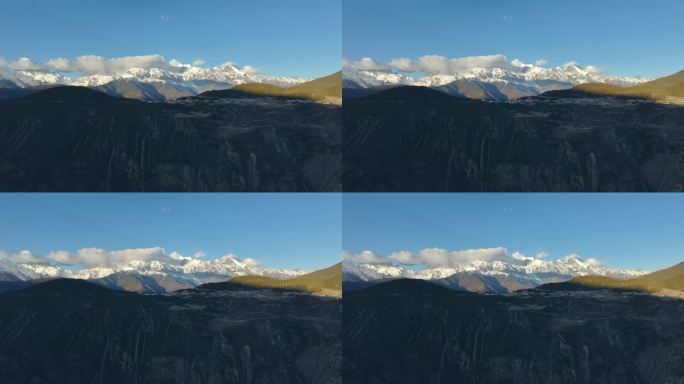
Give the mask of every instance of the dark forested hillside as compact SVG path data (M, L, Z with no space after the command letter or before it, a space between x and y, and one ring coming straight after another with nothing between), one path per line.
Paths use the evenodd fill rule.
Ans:
M335 191L341 188L340 175L341 108L336 106L286 98L262 97L247 99L224 97L191 97L174 104L152 103L112 97L93 90L77 87L55 87L20 98L0 101L0 190L7 191Z
M371 383L400 383L557 384L670 384L684 381L684 300L656 297L627 291L594 289L578 286L566 287L562 284L525 291L511 295L486 295L458 292L422 281L396 280L363 290L345 293L343 300L343 382L352 384Z
M302 293L225 286L214 290L191 289L171 295L146 295L111 290L85 281L58 279L9 293L0 293L0 381L4 384L33 383L53 384L70 383L176 383L189 384L210 383L327 384L340 383L341 359L340 343L341 313L340 300L318 297Z
M642 99L594 95L578 92L566 91L524 99L514 103L498 103L451 97L439 91L416 87L397 87L365 97L346 100L344 106L343 175L344 189L348 191L678 191L684 189L684 107L651 102Z

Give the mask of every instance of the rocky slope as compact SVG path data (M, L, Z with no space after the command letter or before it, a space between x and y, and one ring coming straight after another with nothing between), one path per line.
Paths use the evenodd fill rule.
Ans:
M79 280L54 280L19 291L0 294L0 381L6 383L199 383L340 383L341 355L340 336L341 301L307 294L235 287L212 290L193 289L166 296L138 294L114 291Z
M343 382L348 383L435 383L441 382L535 384L635 384L639 383L670 384L684 381L684 301L620 291L585 289L535 289L507 296L460 293L423 281L396 280L366 290L345 293L343 301Z

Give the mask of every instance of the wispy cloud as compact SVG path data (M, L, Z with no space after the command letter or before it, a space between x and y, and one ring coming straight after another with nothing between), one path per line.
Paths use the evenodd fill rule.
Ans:
M164 14L160 15L160 19L164 21L172 20L171 19L171 17L167 15L162 15Z

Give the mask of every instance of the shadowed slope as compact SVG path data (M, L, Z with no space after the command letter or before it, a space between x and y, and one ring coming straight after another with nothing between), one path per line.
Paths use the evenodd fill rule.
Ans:
M97 284L83 280L77 279L55 279L32 285L17 292L25 294L55 294L84 296L97 295L128 294L128 292L117 291L109 289Z
M58 102L79 102L83 103L104 102L114 102L118 101L125 102L122 99L108 95L100 91L85 87L77 86L55 86L32 93L23 98L23 100Z
M417 279L397 279L375 285L361 291L362 292L377 295L399 295L422 296L434 296L447 295L458 292L447 288L428 281Z
M343 302L343 382L353 384L380 383L397 383L562 384L638 384L642 383L665 384L675 383L684 378L684 330L682 326L683 301L622 292L601 290L578 292L574 289L534 289L511 295L481 295L456 292L423 281L397 280L364 290L344 293Z
M153 103L110 96L88 88L60 86L38 92L28 96L0 101L0 191L76 191L80 192L109 191L301 191L340 190L339 172L341 129L341 108L316 103L291 103L287 100L265 99L256 102L199 98L177 103Z
M4 384L39 383L47 384L78 383L119 384L124 383L174 384L227 383L243 384L266 383L300 384L339 383L340 357L340 301L308 295L281 295L271 292L211 292L203 290L189 290L170 295L146 295L110 290L84 281L72 280L56 280L19 291L0 293L0 381Z

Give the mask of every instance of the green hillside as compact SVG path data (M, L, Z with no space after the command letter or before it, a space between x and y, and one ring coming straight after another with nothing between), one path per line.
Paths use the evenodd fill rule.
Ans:
M601 288L609 288L635 290L652 293L658 293L667 290L672 290L684 292L684 261L672 267L654 272L637 278L621 280L600 276L586 276L574 278L569 282L586 286Z
M268 96L282 96L287 88L284 88L269 84L255 83L245 83L234 86L231 90L236 91L242 92L250 94L254 94Z
M342 282L342 267L340 262L336 265L309 273L295 278L282 280L269 277L252 275L233 277L230 282L252 287L276 288L301 290L312 293L319 293L337 296L337 292L341 292Z
M326 97L342 97L342 77L341 70L331 75L313 80L287 89L293 94L316 100L322 99Z
M286 88L268 84L254 83L238 84L230 90L256 95L294 97L320 101L342 97L342 78L341 71L331 75L306 82L292 87Z
M573 88L573 90L594 94L609 95L622 95L626 90L626 88L621 87L614 85L602 83L587 83L581 84Z
M595 83L581 84L573 88L573 90L599 95L631 97L638 97L653 100L663 100L669 98L677 98L684 97L684 70L678 73L651 81L632 87L621 87L609 84Z

